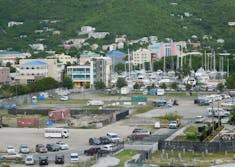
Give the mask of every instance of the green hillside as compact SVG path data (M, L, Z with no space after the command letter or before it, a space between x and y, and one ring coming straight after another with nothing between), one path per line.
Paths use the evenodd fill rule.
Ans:
M95 26L97 31L108 31L115 35L118 34L127 34L129 39L136 39L145 36L155 35L162 39L169 37L175 40L187 40L193 35L197 35L200 39L204 35L211 35L213 39L222 38L226 39L224 49L234 51L235 42L234 38L235 34L235 27L228 26L228 21L235 21L235 0L22 0L18 1L14 0L0 0L0 49L12 48L16 50L27 49L29 43L35 43L37 38L41 38L45 39L44 43L53 48L64 40L73 37L77 37L77 31L79 31L81 26L88 25ZM54 28L62 32L60 36L54 36L49 33L34 34L34 30L41 29L44 27ZM10 21L24 21L24 25L8 28L6 24ZM60 20L60 22L55 24L40 22L45 19L56 20ZM27 35L27 38L19 38L20 35ZM190 15L185 18L185 13Z

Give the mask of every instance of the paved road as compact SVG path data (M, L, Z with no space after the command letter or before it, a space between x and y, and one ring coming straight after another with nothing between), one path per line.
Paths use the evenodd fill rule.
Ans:
M167 114L173 113L182 116L183 119L186 119L193 118L199 115L206 116L207 114L207 108L211 106L200 106L196 104L194 104L193 98L189 97L190 98L179 98L177 99L179 104L178 106L168 107L160 107L152 110L148 112L141 114L138 115L138 117L143 117L147 118L164 116Z

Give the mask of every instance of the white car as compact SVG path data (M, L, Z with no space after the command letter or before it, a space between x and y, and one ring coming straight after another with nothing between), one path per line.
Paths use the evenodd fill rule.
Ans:
M25 159L25 165L34 165L35 163L35 161L33 155L27 155Z
M115 133L109 133L111 132L107 133L107 135L113 143L120 142L121 140L119 136Z
M113 151L114 145L112 144L105 144L107 145L103 145L101 148L101 150L104 150L109 152Z
M55 144L59 145L61 150L65 150L69 149L69 145L66 143L62 141L55 142L57 143Z
M70 162L73 163L77 163L79 161L79 157L78 153L71 153L70 156Z
M8 154L12 153L16 153L16 151L14 147L12 146L7 146L7 152Z
M0 157L4 160L19 160L23 159L23 156L22 155L15 152L10 152L10 153L3 155Z
M61 96L60 99L62 101L67 101L69 99L68 96Z

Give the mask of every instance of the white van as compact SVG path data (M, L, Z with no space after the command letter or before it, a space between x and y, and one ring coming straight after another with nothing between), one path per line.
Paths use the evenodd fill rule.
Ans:
M71 153L70 156L70 162L73 163L78 163L79 159L79 157L78 153Z

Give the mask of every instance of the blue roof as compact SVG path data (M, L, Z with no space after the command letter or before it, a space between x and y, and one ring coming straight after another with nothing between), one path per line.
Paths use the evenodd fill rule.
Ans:
M40 61L32 61L28 62L21 65L28 66L41 65L47 65L47 63Z
M113 51L109 51L107 54L107 56L125 56L126 54L125 53L118 50L111 50Z

